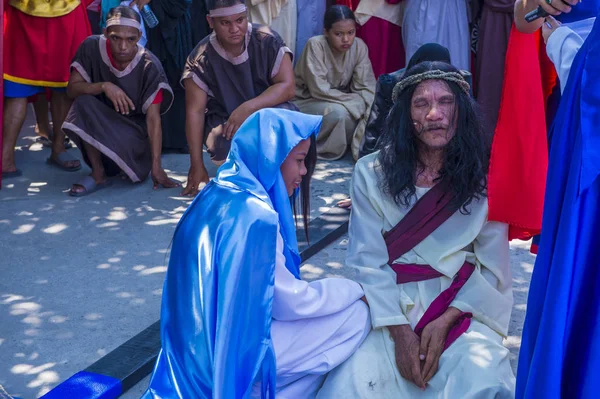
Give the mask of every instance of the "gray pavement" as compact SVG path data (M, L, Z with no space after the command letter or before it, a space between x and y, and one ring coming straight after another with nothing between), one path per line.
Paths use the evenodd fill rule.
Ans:
M0 192L0 330L0 383L10 394L24 398L37 398L73 374L83 369L145 328L159 318L160 299L169 246L174 227L191 200L180 196L180 189L154 191L150 181L135 185L117 179L113 186L83 198L70 198L66 193L72 183L90 172L85 166L78 172L65 172L45 165L50 150L33 143L32 119L30 115L18 143L17 162L23 177L3 181L3 188ZM319 163L313 182L311 218L327 211L339 200L346 198L353 163L347 158L341 161ZM506 341L515 360L519 347L528 286L534 260L526 243L515 242L510 245L515 291L515 305L510 335ZM306 279L348 275L342 264L347 241L345 237L308 261L301 270ZM169 154L163 156L163 165L171 177L184 181L189 163L187 155ZM137 398L148 384L146 378L122 397ZM79 152L74 148L71 153L79 158Z

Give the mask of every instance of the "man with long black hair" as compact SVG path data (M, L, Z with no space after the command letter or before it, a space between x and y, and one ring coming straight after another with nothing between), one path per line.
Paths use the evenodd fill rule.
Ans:
M375 398L405 397L416 398L513 398L515 381L509 360L509 352L502 344L502 338L507 335L513 300L506 224L487 221L488 207L486 192L489 151L489 140L470 94L470 86L456 68L441 62L423 62L410 69L393 90L394 105L387 120L379 151L361 158L356 165L351 190L353 205L350 223L347 265L356 269L370 309L373 330L352 357L329 375L320 393L320 397Z

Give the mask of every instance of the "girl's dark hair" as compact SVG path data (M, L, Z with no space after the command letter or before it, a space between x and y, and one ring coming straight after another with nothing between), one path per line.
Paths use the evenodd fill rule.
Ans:
M325 30L329 31L332 27L334 23L338 22L343 20L350 19L357 23L356 17L355 16L351 9L344 5L334 5L327 9L324 15L324 26Z
M455 205L460 207L462 213L469 213L467 207L472 201L486 196L488 167L491 142L491 135L486 132L476 104L473 99L454 82L446 81L455 98L455 107L456 127L454 135L445 148L444 163L439 173L439 180L447 179L455 195ZM394 199L397 204L408 207L415 196L416 177L424 168L418 157L418 133L415 129L411 115L412 98L417 85L412 85L400 93L386 119L378 157L381 166L379 180L380 188ZM447 72L458 72L457 68L442 62L421 62L406 72L405 78L432 70L439 70Z
M302 215L303 226L307 242L309 241L308 232L308 225L310 217L310 199L311 195L310 188L310 182L316 166L317 160L316 140L314 135L310 135L310 146L307 155L304 160L307 171L306 175L303 178L300 185L299 195L291 199L294 211L295 221L298 217L298 208L300 208Z
M122 17L136 20L136 21L141 23L141 19L139 14L133 9L128 6L118 6L109 10L107 16L107 20L114 17Z
M209 11L214 10L218 8L221 8L234 6L238 4L245 4L245 0L207 0L207 10Z

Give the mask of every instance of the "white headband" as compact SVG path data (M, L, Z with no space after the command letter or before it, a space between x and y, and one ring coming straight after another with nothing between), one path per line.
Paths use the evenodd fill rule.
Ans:
M233 6L227 7L217 8L209 11L209 16L212 17L226 17L242 13L246 11L247 9L245 5L243 4L238 4Z
M140 22L136 21L135 19L119 16L117 17L113 17L107 20L106 23L106 28L110 27L111 26L126 26L135 28L141 31L141 26Z

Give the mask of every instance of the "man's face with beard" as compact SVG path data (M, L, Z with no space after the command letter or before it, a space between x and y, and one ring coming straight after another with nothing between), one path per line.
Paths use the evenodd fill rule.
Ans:
M455 115L456 102L455 97L447 83L442 80L425 80L419 84L416 88L411 101L411 115L417 136L425 148L429 150L438 150L444 148L454 136L456 128L456 113Z

